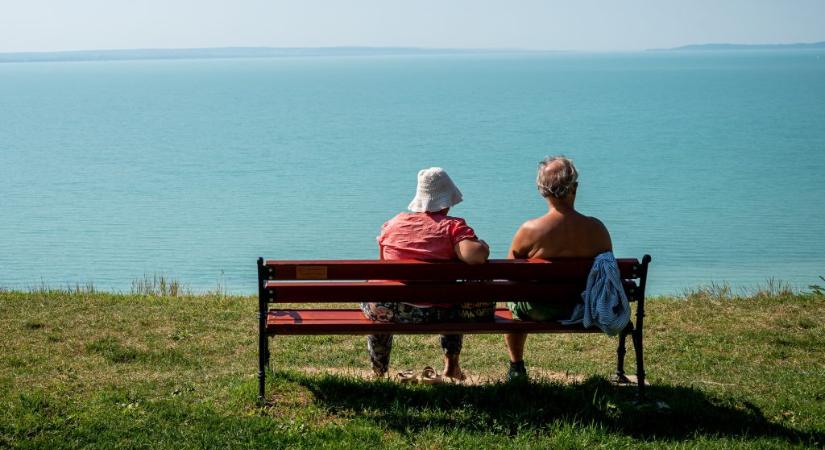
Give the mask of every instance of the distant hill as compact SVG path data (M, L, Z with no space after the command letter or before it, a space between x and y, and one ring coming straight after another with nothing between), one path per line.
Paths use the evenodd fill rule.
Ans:
M724 50L786 50L809 49L825 49L825 41L821 42L809 43L779 44L757 44L753 45L745 44L714 43L704 44L697 44L665 49L652 49L649 51L694 51L699 50L703 51Z
M97 61L134 60L167 59L205 59L228 58L260 58L283 57L394 55L479 53L497 52L493 50L467 49L437 49L398 47L332 47L308 48L240 47L220 48L160 49L101 50L46 52L0 53L0 62Z

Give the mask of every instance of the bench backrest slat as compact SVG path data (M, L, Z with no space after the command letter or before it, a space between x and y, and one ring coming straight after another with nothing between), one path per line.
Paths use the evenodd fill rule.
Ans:
M483 265L469 265L459 262L429 262L410 260L392 261L370 260L315 260L288 261L268 260L261 266L260 280L267 303L315 303L381 301L394 301L438 303L451 303L518 300L569 303L579 301L584 290L593 259L568 258L550 260L493 260ZM639 259L618 259L619 268L629 300L637 300L644 295L640 287L645 270Z
M268 260L264 262L263 272L264 280L357 280L376 279L450 281L459 279L476 280L504 279L509 280L540 280L544 281L559 280L586 279L592 265L593 259L568 258L549 261L535 259L527 260L491 260L488 264L476 265L469 265L458 262L429 262L410 260L396 261L366 260L313 260L288 261ZM641 265L637 259L619 259L618 263L622 279L638 279L641 274Z

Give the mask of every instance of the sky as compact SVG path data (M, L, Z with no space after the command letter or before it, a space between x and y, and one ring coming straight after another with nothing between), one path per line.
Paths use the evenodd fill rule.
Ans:
M503 48L545 50L627 51L705 43L788 43L825 41L825 0L498 0L149 0L0 0L0 52L149 48L185 48L247 46L287 47L392 46L439 48Z

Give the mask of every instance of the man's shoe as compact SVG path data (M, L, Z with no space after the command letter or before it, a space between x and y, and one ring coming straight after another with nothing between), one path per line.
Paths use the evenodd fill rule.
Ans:
M506 379L507 382L523 382L528 380L526 369L523 360L515 363L511 362L510 363Z

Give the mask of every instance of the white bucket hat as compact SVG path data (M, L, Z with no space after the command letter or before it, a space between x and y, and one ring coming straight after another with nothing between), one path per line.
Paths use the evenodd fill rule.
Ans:
M445 170L439 167L433 167L419 171L417 187L415 196L408 206L409 210L415 212L434 212L454 206L462 201L462 195Z

